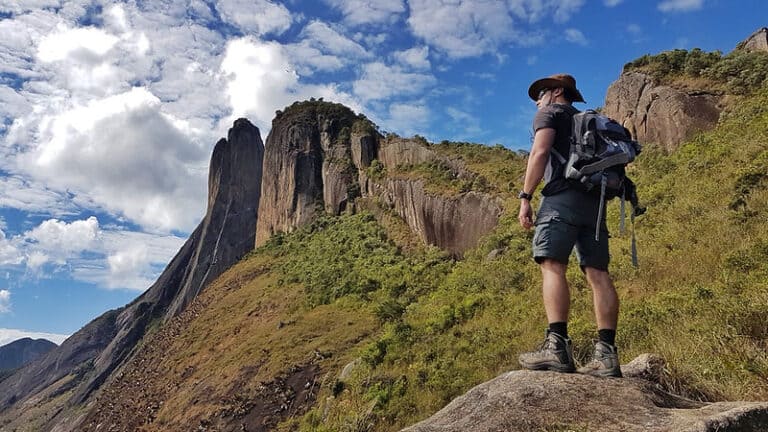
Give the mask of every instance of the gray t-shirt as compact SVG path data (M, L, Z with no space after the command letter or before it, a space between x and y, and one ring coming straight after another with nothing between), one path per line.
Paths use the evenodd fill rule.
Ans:
M559 152L563 157L567 159L570 149L570 138L572 131L572 116L580 111L570 105L562 104L551 104L540 109L536 114L534 118L533 125L534 132L544 128L550 128L555 129L555 141L552 147ZM563 166L555 155L550 154L544 179L546 184L542 191L542 196L551 196L568 188L570 183L564 176L563 171Z

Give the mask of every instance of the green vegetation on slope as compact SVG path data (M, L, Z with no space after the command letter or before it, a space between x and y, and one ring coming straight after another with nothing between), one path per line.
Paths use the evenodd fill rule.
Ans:
M768 84L768 53L760 51L751 51L735 50L728 54L723 56L720 51L706 52L694 47L691 51L683 49L677 49L666 51L656 55L645 55L625 65L624 72L631 71L639 71L650 75L660 83L669 84L681 84L721 91L737 95L748 95Z

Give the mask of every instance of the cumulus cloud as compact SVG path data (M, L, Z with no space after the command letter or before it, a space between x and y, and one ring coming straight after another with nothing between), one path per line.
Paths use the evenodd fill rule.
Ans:
M73 279L94 284L100 288L145 290L152 284L184 243L185 239L177 236L142 232L130 232L114 226L102 228L97 218L92 216L86 219L67 222L54 219L47 220L32 229L9 239L0 230L0 266L7 267L25 266L29 273L37 277L47 277L43 270L49 265L55 266L55 273L63 271Z
M290 59L291 63L297 66L298 72L304 75L312 75L316 70L323 71L336 71L352 64L362 59L371 57L370 53L358 43L342 34L339 29L334 28L327 24L319 21L313 21L305 27L301 34L302 39L299 43L285 45L284 48Z
M65 254L75 252L79 252L90 248L99 236L99 223L96 217L91 216L86 220L80 220L69 223L63 222L56 219L51 219L43 222L37 227L26 234L27 238L35 242L42 250L55 251Z
M702 9L704 1L702 0L665 0L658 4L658 9L663 12L687 12Z
M74 204L68 201L65 193L61 193L50 190L43 184L37 181L32 181L17 175L11 175L4 177L0 177L0 207L11 208L29 212L48 213L54 216L60 216L70 214L74 208ZM6 159L13 156L5 155ZM2 154L2 149L0 149L0 154Z
M413 0L409 2L410 12L408 23L413 34L452 58L465 58L496 52L503 44L513 44L521 46L529 46L542 43L544 39L540 31L526 26L549 18L556 23L564 23L583 6L584 0Z
M23 255L12 241L6 238L6 236L2 229L0 229L0 266L13 265L17 265L22 263L24 259Z
M251 32L259 35L272 33L281 34L289 28L293 20L289 11L282 5L265 0L219 0L216 4L216 8L223 19L247 32Z
M228 44L221 65L221 71L227 79L226 93L233 111L225 121L231 123L235 118L245 116L252 120L262 131L268 130L276 110L281 109L297 100L306 99L310 97L322 97L326 100L343 103L354 110L360 111L360 105L349 95L340 91L333 85L316 85L300 84L298 76L289 58L289 51L276 42L265 42L249 37L231 40Z
M575 13L579 11L584 4L586 0L508 0L508 4L511 11L514 15L527 21L533 23L539 22L545 18L551 16L554 22L561 23L568 21Z
M433 85L437 81L432 74L410 72L404 71L401 67L396 65L390 66L380 62L374 62L363 65L363 72L360 78L353 83L353 92L365 101L381 99L386 99L396 95L400 96L416 94Z
M405 6L403 0L325 0L325 2L335 8L340 10L344 16L344 20L349 24L356 25L386 23L390 23L396 21L405 10Z
M11 308L10 297L11 299L11 294L9 290L0 290L0 313L6 313L10 312Z
M19 167L32 176L44 179L47 185L60 190L70 189L87 194L94 202L111 212L124 215L145 226L166 230L182 228L189 229L203 216L204 161L207 155L201 147L189 142L189 137L180 130L178 121L162 113L160 100L143 88L134 88L127 92L91 102L45 119L37 133L41 138L34 149L19 157Z
M123 288L139 290L145 290L153 283L167 264L182 246L184 239L174 236L165 236L134 232L123 232L114 230L104 232L102 241L98 249L107 258L98 262L76 267L73 274L78 279L94 283L101 287L109 289L119 289Z
M396 61L401 65L412 68L415 70L428 70L432 67L428 57L429 53L429 49L426 45L422 47L415 47L407 50L395 52L393 55Z
M587 45L588 41L584 35L580 30L572 28L565 29L565 36L567 41L577 44L582 45Z
M410 5L411 13L408 22L412 32L429 44L447 53L450 57L459 58L475 56L492 51L500 44L511 40L515 33L515 25L504 2L500 1L473 0L469 1L427 0L411 0Z
M57 344L61 344L70 335L36 332L16 329L0 328L0 347L19 339L25 338L40 339L46 339Z
M425 134L425 130L429 123L431 115L428 106L422 101L417 102L397 103L393 103L389 105L388 116L384 121L387 128L394 130L404 135Z

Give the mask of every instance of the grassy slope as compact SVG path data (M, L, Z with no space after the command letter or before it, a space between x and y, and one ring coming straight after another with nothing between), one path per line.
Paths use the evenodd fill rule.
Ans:
M509 194L518 188L526 160L507 150L471 145L439 144L436 150L465 160L469 168L487 178L493 190L508 204L498 229L458 263L433 248L398 247L370 214L362 214L323 219L293 234L277 237L226 273L197 300L208 304L192 317L155 368L167 372L162 406L149 430L195 427L240 400L257 396L260 385L298 365L315 364L324 372L315 407L307 413L296 412L281 424L283 430L331 431L396 430L426 417L466 390L507 370L517 368L516 356L539 342L545 323L539 292L540 276L529 256L531 235L516 224L516 202ZM715 131L699 135L670 156L649 145L632 172L649 212L636 223L641 268L631 268L628 236L617 234L618 204L609 205L614 276L623 302L618 341L625 361L642 352L658 352L669 360L670 384L691 396L709 399L767 399L768 269L768 91L751 98ZM573 288L571 330L579 359L590 354L594 328L590 292L580 272L573 265L568 274ZM338 379L343 366L357 358L363 359L344 379ZM492 259L486 258L490 251L502 247L504 253ZM406 243L400 226L397 245Z

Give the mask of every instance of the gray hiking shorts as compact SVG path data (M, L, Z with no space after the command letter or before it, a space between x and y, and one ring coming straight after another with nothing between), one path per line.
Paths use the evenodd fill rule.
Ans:
M582 269L589 267L607 271L610 259L609 254L608 240L609 236L604 214L600 223L600 231L599 240L595 241L595 228L598 221L599 197L579 190L568 189L554 195L543 198L535 220L535 229L533 241L533 256L537 263L541 263L543 259L548 258L567 264L572 251L575 246L579 263Z

